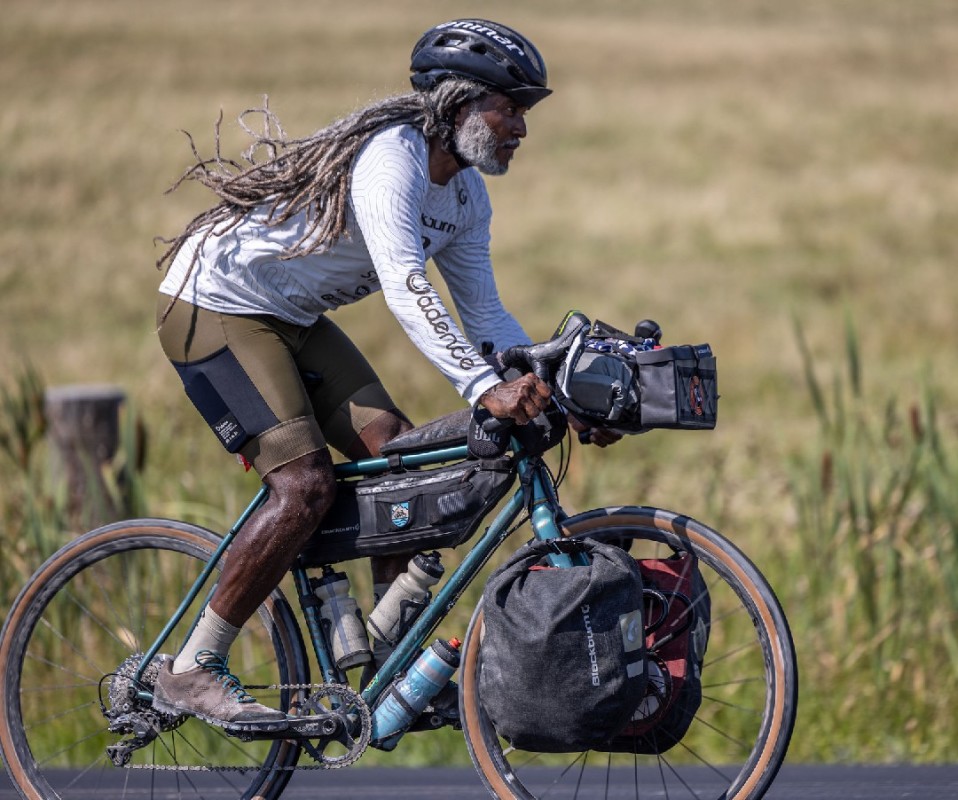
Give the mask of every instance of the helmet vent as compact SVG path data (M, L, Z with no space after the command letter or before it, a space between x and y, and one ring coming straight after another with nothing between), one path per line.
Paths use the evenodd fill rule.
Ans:
M506 26L480 19L456 19L434 27L425 33L413 48L410 69L413 74L410 79L415 89L427 91L448 78L469 78L504 93L528 106L533 105L552 93L547 87L546 69L540 54L532 43L519 33Z

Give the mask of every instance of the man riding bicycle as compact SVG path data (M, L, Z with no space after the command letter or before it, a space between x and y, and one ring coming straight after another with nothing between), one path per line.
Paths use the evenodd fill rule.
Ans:
M412 49L412 92L372 104L303 139L288 141L266 108L267 130L255 143L269 158L242 168L217 158L199 162L183 177L198 180L216 193L220 203L195 218L157 263L169 268L160 288L157 318L161 345L181 378L187 394L226 448L256 470L270 490L268 499L247 522L230 551L216 589L198 625L175 659L164 663L153 702L160 711L192 714L231 730L283 730L287 715L255 702L227 668L228 651L239 630L279 582L334 501L335 485L329 445L352 459L379 455L380 445L413 426L393 402L366 359L325 313L379 291L409 337L470 404L480 404L495 416L523 424L539 415L550 402L550 389L533 374L505 382L475 348L487 341L498 351L530 340L499 298L489 257L491 207L481 174L504 175L526 132L525 112L550 93L543 59L530 41L507 26L469 18L441 24L427 31ZM426 260L433 258L450 291L464 330L455 323L426 275ZM373 559L375 586L388 586L407 559Z

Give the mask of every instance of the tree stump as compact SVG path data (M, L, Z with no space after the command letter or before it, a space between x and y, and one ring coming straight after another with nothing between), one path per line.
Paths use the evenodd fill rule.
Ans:
M120 439L119 411L125 400L124 390L112 385L70 385L50 388L45 392L45 411L48 427L47 436L50 444L51 468L54 479L64 483L67 491L67 511L73 522L93 527L115 519L123 506L117 491L116 476L111 474L111 463L118 450Z

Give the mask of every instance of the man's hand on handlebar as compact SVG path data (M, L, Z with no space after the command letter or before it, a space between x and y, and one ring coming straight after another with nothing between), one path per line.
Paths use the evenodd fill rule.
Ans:
M496 418L513 420L517 424L526 424L548 408L552 393L548 385L531 372L514 380L501 382L485 392L479 399L479 404L484 407Z
M604 428L592 427L582 421L572 413L567 413L567 418L570 426L579 436L580 443L590 443L600 447L605 447L619 441L623 438L621 434L613 430Z

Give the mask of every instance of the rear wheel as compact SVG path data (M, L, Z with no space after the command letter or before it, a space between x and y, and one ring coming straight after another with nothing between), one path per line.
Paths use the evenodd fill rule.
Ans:
M163 520L131 520L93 530L58 551L36 573L14 603L0 637L0 750L10 778L25 798L88 798L93 787L106 797L211 797L276 798L286 785L301 748L286 741L243 741L196 719L158 715L136 690L150 690L160 658L152 660L138 685L134 679L142 654L149 649L221 540L212 532L187 524ZM230 668L246 685L308 684L308 667L300 633L287 602L277 589L243 629L231 651ZM205 598L200 595L162 646L166 654L177 652ZM262 703L287 710L295 698L289 690L250 690ZM116 767L106 748L137 738L146 745L129 751L128 763Z
M594 795L596 788L607 792L603 796L667 797L671 800L715 798L726 800L756 800L766 793L785 757L797 710L797 666L788 624L771 588L753 564L739 550L717 532L684 516L649 507L622 507L592 511L563 521L564 534L625 545L635 558L665 558L675 554L695 554L711 600L710 629L702 676L702 702L686 734L677 745L660 754L614 754L592 751L563 754L543 754L515 749L499 736L484 710L478 682L482 667L482 606L477 607L463 646L460 701L463 729L470 753L484 783L497 798L574 798Z

